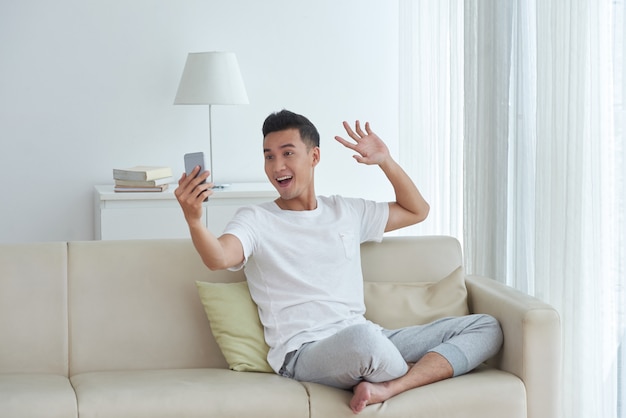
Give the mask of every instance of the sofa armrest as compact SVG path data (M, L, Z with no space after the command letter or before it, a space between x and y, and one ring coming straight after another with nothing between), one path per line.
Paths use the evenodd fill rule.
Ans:
M551 306L534 297L530 296L492 279L478 276L466 276L466 282L468 293L468 304L471 313L483 313L491 315L500 322L504 336L504 344L499 354L488 362L491 365L518 376L525 384L527 396L528 418L537 418L560 417L561 413L562 367L561 334L560 318L558 312Z

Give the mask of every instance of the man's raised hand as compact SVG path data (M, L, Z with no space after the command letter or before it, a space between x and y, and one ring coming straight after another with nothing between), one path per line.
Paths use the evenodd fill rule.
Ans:
M390 155L389 150L383 141L372 131L368 122L365 123L365 133L362 129L358 119L355 123L355 129L353 130L348 123L344 121L343 125L348 135L355 141L351 142L339 136L335 136L336 140L346 147L357 152L353 157L360 163L369 165L376 164L381 165Z

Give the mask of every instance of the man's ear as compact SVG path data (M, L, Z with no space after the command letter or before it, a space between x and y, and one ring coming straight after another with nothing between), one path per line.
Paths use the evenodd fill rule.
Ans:
M319 163L320 159L320 148L316 146L317 147L313 147L311 151L312 152L313 164L314 167Z

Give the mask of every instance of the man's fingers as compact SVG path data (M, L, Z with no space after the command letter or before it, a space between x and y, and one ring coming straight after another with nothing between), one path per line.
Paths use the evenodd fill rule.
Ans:
M343 124L344 128L348 134L351 138L358 142L358 140L361 138L353 131L348 122L344 121Z
M343 145L348 148L354 150L356 149L356 146L352 143L338 136L335 136L335 139Z
M372 130L371 130L369 122L365 122L365 131L362 129L360 121L356 119L355 123L355 127L354 131L346 121L343 122L343 125L346 131L351 138L358 142L361 139L366 136L373 134Z
M175 194L177 196L183 197L183 194L194 198L204 191L209 189L213 185L208 183L206 187L203 187L204 183L211 173L208 171L198 174L200 167L198 166L193 169L189 176L183 173L178 183L179 187L176 189Z
M194 177L193 181L194 181L196 185L201 183L205 181L209 176L211 171L207 170Z
M355 123L356 132L357 132L360 137L361 138L365 136L367 136L366 135L361 128L359 119ZM367 122L366 125L367 127Z

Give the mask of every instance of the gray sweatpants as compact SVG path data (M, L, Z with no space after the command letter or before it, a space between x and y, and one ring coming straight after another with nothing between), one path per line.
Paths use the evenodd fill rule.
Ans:
M297 350L287 354L280 375L302 381L314 382L345 389L351 388L363 380L374 382L385 382L402 376L408 372L407 362L415 363L429 352L439 353L448 360L454 371L454 376L466 373L497 353L503 341L500 325L492 316L479 314L460 317L444 318L425 325L418 325L395 330L385 330L370 322L349 327L326 339L304 344Z

